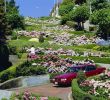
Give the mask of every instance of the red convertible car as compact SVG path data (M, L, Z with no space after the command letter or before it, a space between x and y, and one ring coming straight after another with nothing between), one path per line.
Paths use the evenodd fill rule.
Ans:
M54 78L50 81L56 85L70 85L73 79L77 77L77 73L79 70L83 70L84 71L86 76L88 77L92 76L97 75L104 72L106 69L105 67L96 67L96 65L90 64L83 64L85 65L80 65L72 67L69 67L67 73L62 74L54 77Z

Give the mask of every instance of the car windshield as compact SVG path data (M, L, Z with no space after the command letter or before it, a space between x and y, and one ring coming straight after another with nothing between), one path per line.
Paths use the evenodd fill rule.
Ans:
M79 67L68 67L67 70L67 72L77 72L82 69Z

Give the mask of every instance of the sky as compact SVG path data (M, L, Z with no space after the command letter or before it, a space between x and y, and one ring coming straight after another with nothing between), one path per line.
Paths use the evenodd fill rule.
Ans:
M35 17L47 16L51 13L50 12L52 9L55 3L54 4L55 0L15 0L17 5L19 6L20 14L24 16L34 17L37 18Z

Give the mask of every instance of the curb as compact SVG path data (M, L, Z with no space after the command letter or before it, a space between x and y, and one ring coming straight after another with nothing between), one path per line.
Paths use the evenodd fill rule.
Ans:
M73 100L72 96L72 92L71 91L68 95L68 100Z

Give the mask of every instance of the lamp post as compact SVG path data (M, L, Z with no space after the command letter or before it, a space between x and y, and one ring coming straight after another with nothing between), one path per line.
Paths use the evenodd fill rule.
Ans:
M90 9L89 7L90 11L90 14L92 14L91 2L91 0L89 1L89 5Z
M4 0L5 8L5 14L6 12L6 8L7 4L6 6L6 0Z

